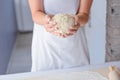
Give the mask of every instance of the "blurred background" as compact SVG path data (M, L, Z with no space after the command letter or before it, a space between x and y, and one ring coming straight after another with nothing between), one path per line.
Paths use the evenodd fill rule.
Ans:
M29 7L28 2L27 0L0 0L0 75L3 74L9 74L25 72L30 72L31 66L31 46L33 30L33 24ZM88 42L89 49L91 54L90 55L91 60L91 64L98 64L107 62L112 61L119 61L120 59L120 0L95 0L92 7L90 17L91 17L90 20L86 26L86 31Z
M32 36L33 24L30 11L29 8L27 0L1 0L0 3L0 74L12 73L21 72L25 72L30 71L31 65L31 46Z

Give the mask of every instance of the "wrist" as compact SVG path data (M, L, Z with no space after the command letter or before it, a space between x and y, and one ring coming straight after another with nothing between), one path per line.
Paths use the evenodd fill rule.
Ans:
M81 12L76 15L78 16L82 16L89 17L89 13L83 12Z
M81 12L77 14L77 15L79 19L79 20L83 20L89 18L89 13Z
M85 25L87 22L89 18L89 13L81 12L78 14L77 13L78 21L81 25Z

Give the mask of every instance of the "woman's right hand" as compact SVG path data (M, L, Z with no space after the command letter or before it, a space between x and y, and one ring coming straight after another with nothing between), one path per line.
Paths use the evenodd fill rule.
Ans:
M58 31L57 27L57 23L53 21L52 22L52 17L55 15L46 15L45 18L46 21L44 25L47 32L48 32L54 35L61 37L63 37L63 35Z

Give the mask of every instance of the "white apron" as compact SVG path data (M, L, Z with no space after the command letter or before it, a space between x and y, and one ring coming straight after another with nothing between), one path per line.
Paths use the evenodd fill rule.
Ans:
M31 71L37 71L44 70L57 69L68 68L77 67L89 64L89 53L86 39L84 27L80 28L77 33L72 36L65 38L61 38L50 33L46 32L44 26L34 23L33 37L32 44L32 67ZM44 8L46 13L49 14L65 13L70 14L76 14L77 11L79 6L79 0L44 0Z

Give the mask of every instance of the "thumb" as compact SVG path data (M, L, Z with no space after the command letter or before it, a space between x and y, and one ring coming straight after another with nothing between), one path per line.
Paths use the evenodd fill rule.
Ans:
M75 15L75 25L78 25L79 23L78 18L79 17Z
M49 15L46 15L45 18L46 22L49 23L51 19Z

